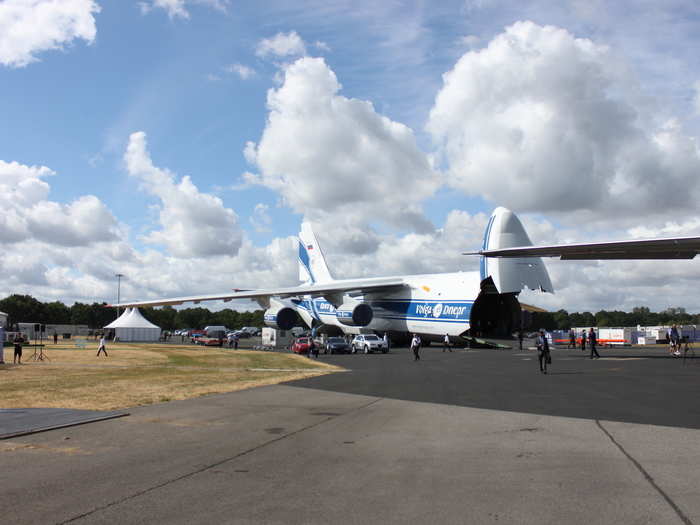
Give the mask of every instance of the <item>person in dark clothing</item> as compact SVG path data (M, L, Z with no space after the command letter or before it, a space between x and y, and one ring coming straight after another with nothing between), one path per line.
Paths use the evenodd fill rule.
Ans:
M312 349L315 358L318 359L320 350L319 345L314 342L312 338L312 344L310 352Z
M574 331L573 328L570 328L569 335L569 343L566 348L571 348L575 349L576 347L576 336Z
M585 352L586 348L586 333L585 329L584 329L581 335L581 350Z
M518 332L519 348L522 352L523 346L523 344L524 334L522 329L519 329Z
M54 332L53 336L54 344L57 344L58 336L56 332Z
M309 337L308 356L309 358L313 358L315 350L315 344L312 337Z
M593 328L591 328L589 332L589 336L588 338L591 351L590 358L593 359L595 355L596 358L600 358L600 355L598 353L596 348L597 344L597 337L595 332Z
M23 338L20 334L16 334L16 335L13 341L14 347L14 352L13 363L17 364L21 364Z
M550 361L550 353L548 340L544 331L545 330L541 330L537 340L538 358L540 370L542 373L547 374L547 365Z

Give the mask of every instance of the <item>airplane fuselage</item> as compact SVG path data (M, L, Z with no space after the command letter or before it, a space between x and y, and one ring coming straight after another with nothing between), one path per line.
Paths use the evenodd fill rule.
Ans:
M373 314L371 322L365 326L347 326L338 320L335 306L325 298L306 295L292 302L305 323L309 326L323 324L338 327L345 333L355 334L367 331L398 333L417 333L442 337L446 334L457 337L470 328L470 318L472 307L480 292L480 277L478 272L457 272L451 273L408 276L403 278L405 286L401 290L388 293L376 293L360 295L344 294L344 298L349 298L366 303L372 308Z

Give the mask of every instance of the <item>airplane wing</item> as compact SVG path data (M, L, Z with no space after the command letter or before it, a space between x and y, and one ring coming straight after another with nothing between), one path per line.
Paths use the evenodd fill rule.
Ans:
M340 280L318 285L313 284L283 288L236 291L230 293L196 296L179 297L137 302L123 302L107 305L113 307L145 307L169 305L179 305L189 302L197 304L206 301L222 301L226 302L236 299L255 299L269 297L277 297L282 298L295 297L303 295L322 296L340 293L350 293L355 292L360 293L382 291L393 289L398 289L405 286L403 279L398 277L391 277L387 278L379 278Z
M525 246L463 253L463 255L480 255L486 257L558 257L562 260L631 259L693 259L700 251L700 237L681 237L677 238L661 238L641 240L630 240L594 243L583 243L542 246Z

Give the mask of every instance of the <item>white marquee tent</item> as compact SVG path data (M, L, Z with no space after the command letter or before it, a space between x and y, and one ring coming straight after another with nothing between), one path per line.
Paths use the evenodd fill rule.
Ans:
M115 330L115 334L119 341L158 341L161 333L161 329L144 318L141 314L138 308L127 308L121 316L104 328Z

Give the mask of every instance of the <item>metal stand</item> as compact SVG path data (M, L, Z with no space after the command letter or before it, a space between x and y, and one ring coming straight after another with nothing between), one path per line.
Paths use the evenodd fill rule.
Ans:
M695 354L694 350L693 343L689 341L686 341L684 345L683 356L683 364L685 364L686 358L690 358L695 359ZM692 355L688 356L689 352Z
M34 343L34 353L30 359L37 361L50 361L49 357L44 352L43 333L40 329L40 337L39 344ZM37 346L39 350L37 354Z

